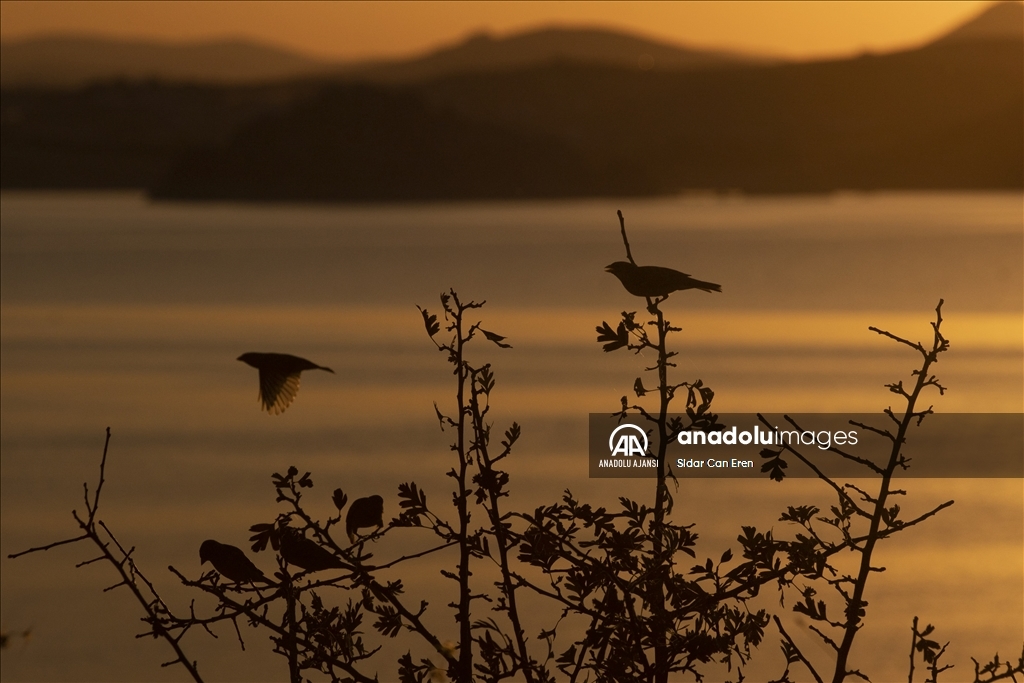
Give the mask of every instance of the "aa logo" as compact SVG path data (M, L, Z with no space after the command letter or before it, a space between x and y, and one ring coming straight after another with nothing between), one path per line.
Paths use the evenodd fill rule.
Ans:
M637 425L629 424L623 424L613 430L609 438L609 447L612 457L619 456L627 457L636 456L643 457L647 455L648 439L646 432Z

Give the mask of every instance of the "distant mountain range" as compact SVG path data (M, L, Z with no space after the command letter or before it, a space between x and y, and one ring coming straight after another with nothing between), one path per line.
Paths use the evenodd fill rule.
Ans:
M724 51L698 50L643 37L597 28L548 28L499 37L483 33L410 59L355 62L333 62L245 40L186 43L117 40L78 36L46 36L0 43L0 87L76 87L104 81L159 81L168 83L225 84L255 84L307 77L334 77L384 83L406 83L462 73L517 69L555 62L567 62L659 70L690 70L711 67L780 63L781 59ZM1021 33L1022 12L1020 2L1001 2L944 37L939 42L966 40L1011 38Z
M661 70L691 69L725 65L769 63L777 60L722 51L691 49L641 37L600 29L547 28L498 38L482 33L415 58L348 63L317 60L300 54L247 41L227 41L187 44L113 40L87 37L53 36L0 43L0 87L76 87L104 81L158 81L170 83L226 84L252 84L299 78L328 76L386 83L410 82L459 73L514 69L560 61Z
M576 63L644 70L669 71L692 70L715 67L777 63L779 59L723 51L697 50L608 30L590 29L548 28L499 38L484 34L478 34L454 46L441 49L411 60L384 62L351 66L341 72L344 76L382 83L407 83L466 73L485 73L508 71L554 63Z
M50 36L20 41L0 42L0 87L68 88L106 81L156 81L219 84L251 83L287 79L330 71L332 65L291 52L245 41L228 41L188 44L114 40L78 36Z
M935 41L938 44L957 42L986 40L1019 39L1024 33L1024 4L1018 1L996 2L980 14Z
M1024 8L1020 3L999 4L931 45L898 53L805 63L774 63L719 53L694 52L606 32L553 29L497 40L480 37L412 61L354 66L347 73L307 71L307 65L278 60L276 82L241 85L116 81L75 88L4 87L0 110L0 185L4 188L144 188L157 198L262 201L383 201L659 195L691 189L760 192L816 192L840 189L1022 189L1024 180Z
M841 189L1007 189L1024 187L1024 41L986 41L933 46L898 54L830 62L675 73L649 73L574 64L540 66L513 72L457 75L398 90L336 84L297 105L246 123L225 144L199 149L181 160L152 192L163 198L262 200L375 201L653 195L677 193L689 189L758 192L817 192Z

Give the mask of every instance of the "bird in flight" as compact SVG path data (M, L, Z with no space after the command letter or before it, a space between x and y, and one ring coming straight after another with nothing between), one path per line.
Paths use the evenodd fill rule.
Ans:
M276 415L284 412L294 399L300 387L300 376L302 371L316 369L334 373L332 369L318 365L306 359L289 354L248 352L239 356L238 360L258 369L259 373L259 399L268 413Z
M313 541L303 536L301 532L293 528L287 527L282 529L280 548L281 557L288 563L307 571L317 571L334 568L344 568L345 564L336 556Z
M210 562L216 571L224 577L238 583L253 582L260 581L270 583L261 570L252 563L242 550L234 546L220 543L211 539L203 542L200 547L200 555L201 565Z
M671 292L689 289L697 289L707 292L721 292L721 286L714 283L698 280L685 273L668 268L656 266L638 266L630 262L618 261L607 266L606 271L616 276L630 294L641 297L657 298L666 297Z
M375 527L379 530L383 525L383 498L377 494L372 496L358 499L353 502L346 516L346 529L350 542L354 544L357 539L357 529Z

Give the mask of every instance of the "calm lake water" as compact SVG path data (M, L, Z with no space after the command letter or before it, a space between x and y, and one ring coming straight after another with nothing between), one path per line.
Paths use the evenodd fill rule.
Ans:
M700 196L652 200L337 207L153 204L133 194L5 193L0 198L0 550L1 627L34 632L5 651L0 669L3 681L181 680L183 671L158 667L168 656L163 643L134 639L139 610L127 594L100 592L114 580L107 566L73 569L90 551L73 547L11 561L6 554L73 533L70 509L81 506L81 482L94 480L106 425L114 431L103 514L174 606L184 607L190 595L174 586L167 564L198 576L198 545L208 537L244 546L249 525L276 515L269 475L293 465L314 472L314 509L329 516L328 492L338 485L355 497L379 491L394 514L396 484L414 479L439 501L447 498L448 437L437 430L432 403L452 401L449 368L424 334L416 304L438 312L438 294L453 286L464 298L487 299L480 319L514 345L510 351L479 344L476 358L492 362L498 381L493 400L496 427L518 420L525 433L512 466L513 504L525 509L556 500L565 487L602 504L649 494L646 481L586 479L586 415L614 409L651 358L602 353L593 328L639 306L602 267L624 257L615 211L622 208L637 261L673 267L723 285L723 294L681 293L665 307L678 327L679 377L712 385L718 412L879 412L895 399L882 385L908 376L918 360L909 352L867 330L869 324L926 341L939 297L952 347L935 369L949 392L931 399L942 412L1021 412L1024 407L1024 211L1020 194L879 194L765 198ZM854 663L877 681L904 680L912 617L937 625L937 639L949 641L950 681L970 679L970 656L1014 655L1024 639L1024 491L1021 480L911 480L906 508L914 512L951 498L955 506L883 546L879 563L888 568L868 585L869 614ZM787 504L830 500L814 481L683 481L675 515L699 525L698 557L717 557L735 542L741 523L786 530L776 519ZM287 670L260 633L250 632L244 654L227 628L217 642L200 633L187 640L189 652L214 680L286 680ZM248 350L292 352L333 368L337 374L307 373L295 405L273 418L257 409L255 371L233 359ZM451 558L440 558L406 581L411 593L431 599L438 628L456 633L437 572ZM782 673L776 635L773 630L751 668L756 680ZM401 644L381 654L381 679L390 680ZM538 610L534 632L557 617ZM779 609L774 593L763 606Z

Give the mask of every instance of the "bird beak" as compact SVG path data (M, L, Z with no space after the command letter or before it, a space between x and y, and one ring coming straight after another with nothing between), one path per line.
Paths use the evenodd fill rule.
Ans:
M611 264L607 266L605 268L606 273L607 272L612 272L612 266Z

